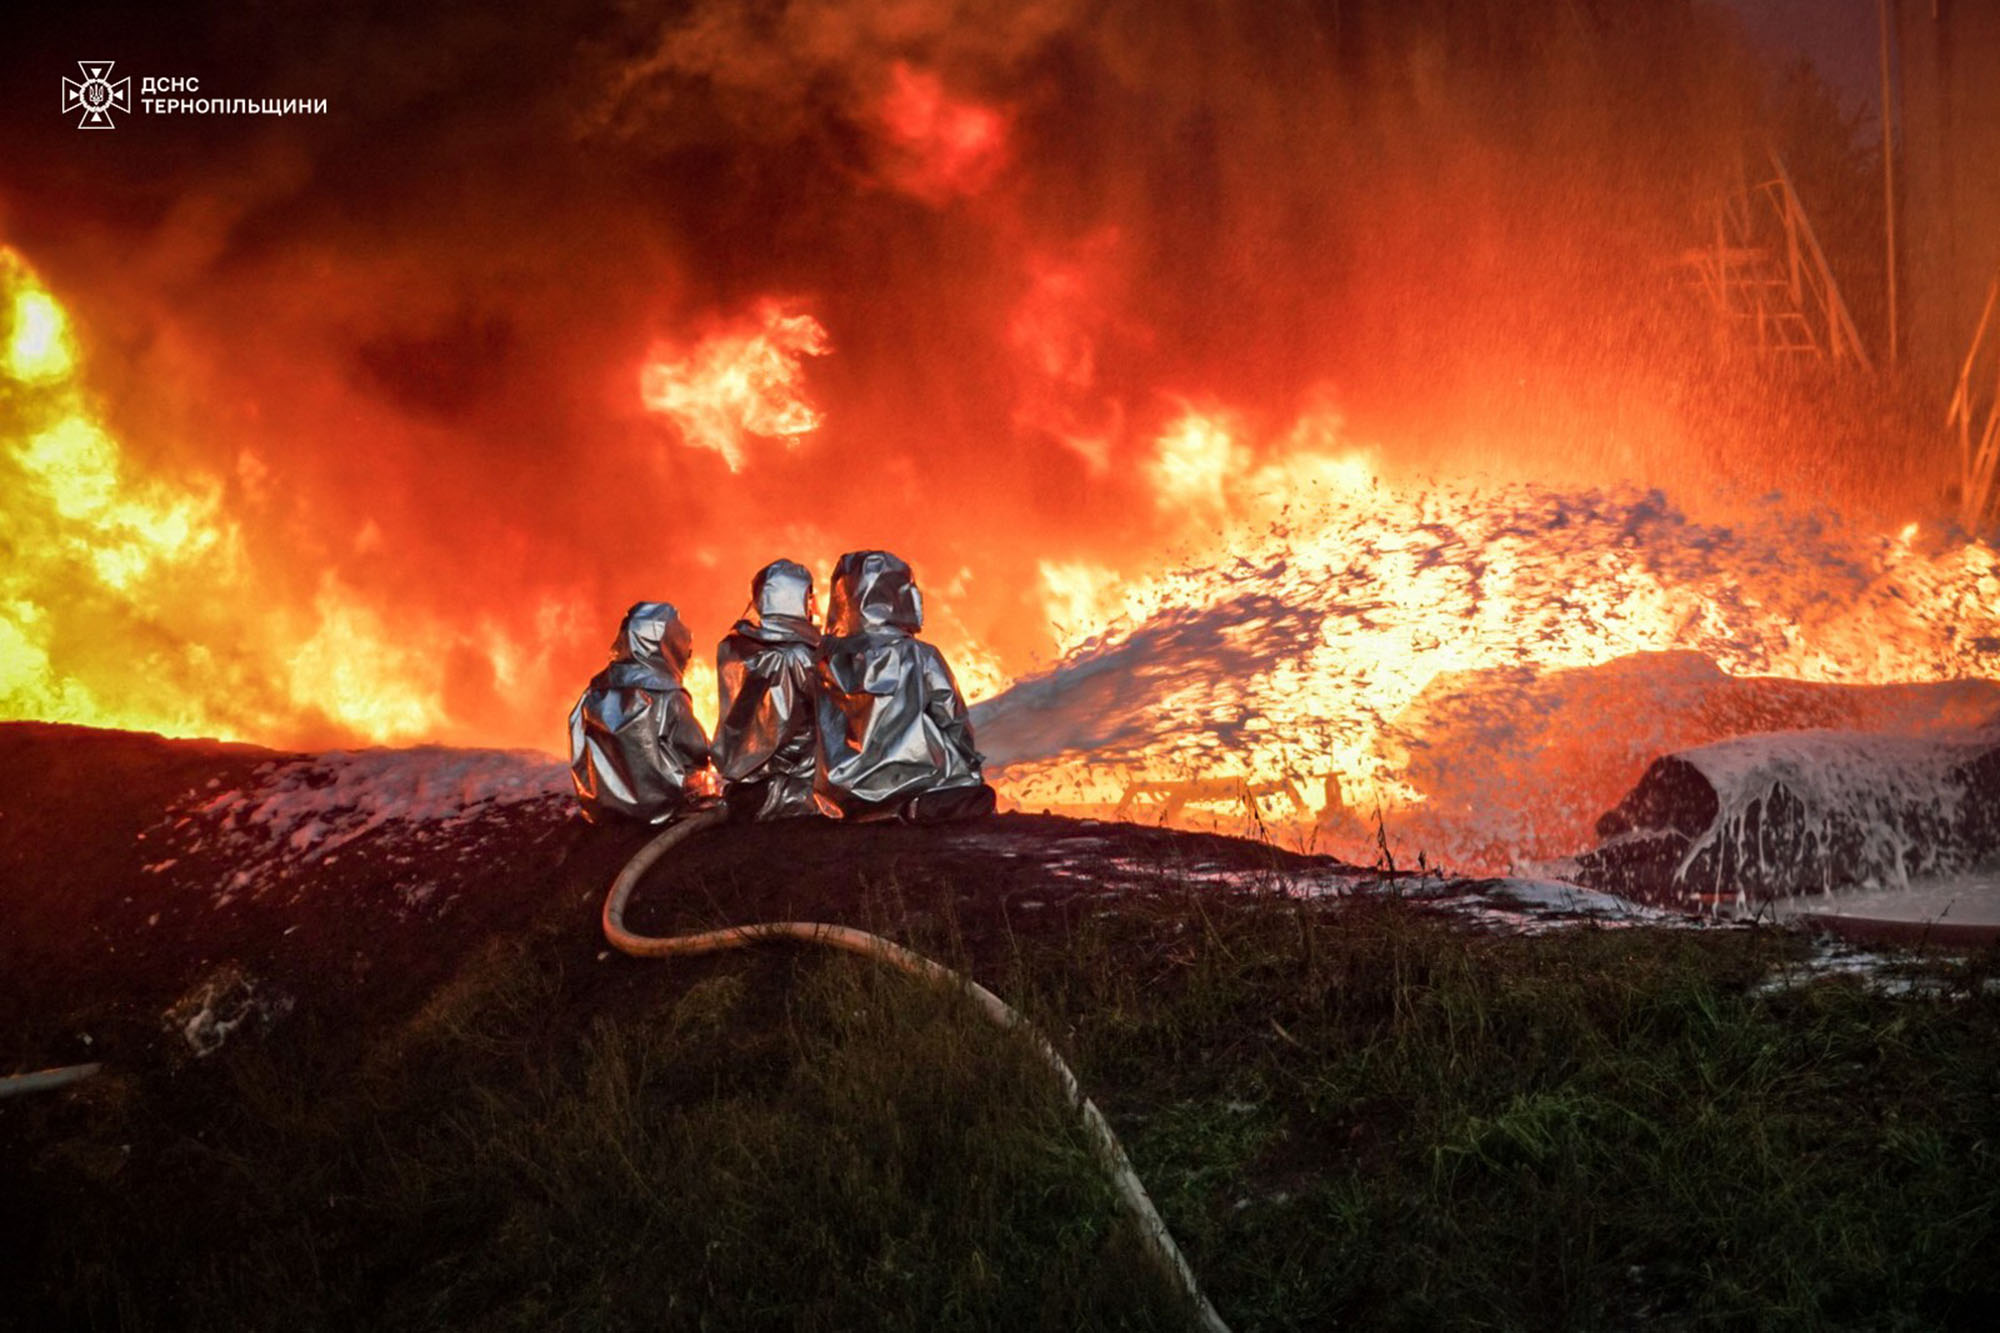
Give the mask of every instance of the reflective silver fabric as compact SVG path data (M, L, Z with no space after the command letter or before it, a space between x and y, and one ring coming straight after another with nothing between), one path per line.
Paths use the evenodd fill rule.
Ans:
M981 764L964 703L948 665L936 648L913 637L922 625L922 601L907 564L887 551L858 551L841 556L833 575L826 632L822 645L818 792L822 805L849 818L894 812L913 797L934 790L981 786Z
M572 781L586 813L594 819L613 814L656 823L667 821L685 805L688 779L708 766L710 746L680 680L693 648L690 634L672 604L640 601L629 609L611 648L612 661L591 680L569 718Z
M755 803L750 812L760 820L819 814L815 798L819 632L814 623L812 576L802 565L782 559L762 569L752 582L752 605L716 649L719 713L715 752L719 774L730 787L733 808L741 792Z

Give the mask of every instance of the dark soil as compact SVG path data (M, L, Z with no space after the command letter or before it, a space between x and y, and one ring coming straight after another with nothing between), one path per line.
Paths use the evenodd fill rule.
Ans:
M246 851L244 840L200 836L198 806L254 780L260 767L302 757L251 747L39 723L0 724L0 1064L10 1071L92 1060L153 1062L186 1054L167 1011L213 978L240 977L325 1031L376 1030L398 1021L491 940L537 927L554 933L579 968L602 970L608 995L658 986L659 965L608 954L598 926L603 896L617 871L657 830L587 824L564 799L502 805L444 830L392 822L342 846L337 857L298 856L253 892L225 893ZM1241 839L1040 815L1003 814L943 827L818 821L729 825L698 836L653 871L628 908L627 926L646 934L773 918L821 920L937 940L949 932L972 958L996 958L1009 932L1060 930L1109 895L1173 892L1190 875L1251 891L1268 874L1336 876L1351 868Z

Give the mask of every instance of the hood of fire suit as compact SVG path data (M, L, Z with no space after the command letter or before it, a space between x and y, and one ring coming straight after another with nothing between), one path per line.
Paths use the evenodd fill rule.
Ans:
M750 608L718 646L716 658L720 709L715 748L717 769L729 785L732 808L749 808L760 820L818 814L814 798L819 632L812 622L814 606L811 574L801 564L781 559L762 569L752 581Z
M980 760L955 681L938 649L915 637L922 624L922 601L907 563L884 551L858 551L842 556L834 572L822 662L819 710L819 769L815 793L825 806L848 817L874 817L928 792L981 785Z
M923 621L922 599L909 566L897 556L880 550L851 552L841 556L833 574L826 631L829 636L848 636L872 630L892 630L913 635L921 630Z
M621 684L638 684L642 675L656 676L677 684L681 680L692 653L692 636L672 604L662 602L638 602L629 609L611 646L612 661L608 671Z
M733 633L763 643L800 643L816 647L820 639L819 629L813 624L816 608L811 574L804 566L789 560L777 560L758 572L752 581L751 602L744 616L734 625Z
M674 816L687 802L689 781L709 764L710 746L679 678L691 656L691 636L672 604L642 601L630 607L611 646L611 662L591 680L569 715L571 773L576 794L590 818L611 814L659 823Z

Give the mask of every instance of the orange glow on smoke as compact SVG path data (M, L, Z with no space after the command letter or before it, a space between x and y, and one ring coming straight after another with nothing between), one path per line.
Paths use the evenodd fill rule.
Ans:
M1006 121L999 111L948 96L938 75L896 61L889 70L890 87L879 104L879 115L891 153L890 174L896 186L933 204L979 194L990 185L1006 158Z
M1114 228L1091 238L1077 256L1031 255L1027 263L1027 287L1007 317L1006 337L1018 365L1019 387L1013 420L1018 426L1053 437L1084 460L1093 475L1106 473L1114 444L1123 427L1121 406L1097 404L1099 344L1110 317L1104 303L1102 270L1117 247L1118 235Z
M669 419L686 445L720 453L732 473L742 471L752 437L783 440L789 448L820 426L823 417L806 398L802 358L824 356L832 350L825 330L810 314L788 314L778 303L766 302L749 318L707 336L688 349L658 348L641 372L641 397L646 408Z

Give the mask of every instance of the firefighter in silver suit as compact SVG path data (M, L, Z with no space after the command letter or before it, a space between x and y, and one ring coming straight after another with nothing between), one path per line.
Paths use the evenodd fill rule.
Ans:
M994 792L985 785L966 706L947 663L937 649L915 637L922 625L922 600L908 564L886 551L855 551L842 556L834 571L820 661L819 766L816 789L822 808L850 819L899 817L919 821L980 815L994 810Z
M712 785L709 743L681 680L691 654L692 638L674 606L663 602L638 602L630 608L611 647L612 661L590 681L569 717L572 781L585 813L597 822L610 815L661 824L703 798L704 789Z
M717 769L725 784L725 798L735 816L767 820L820 814L814 795L817 754L818 656L821 636L814 622L816 610L812 576L803 565L780 559L763 568L752 580L750 606L716 650L719 705L715 750Z

